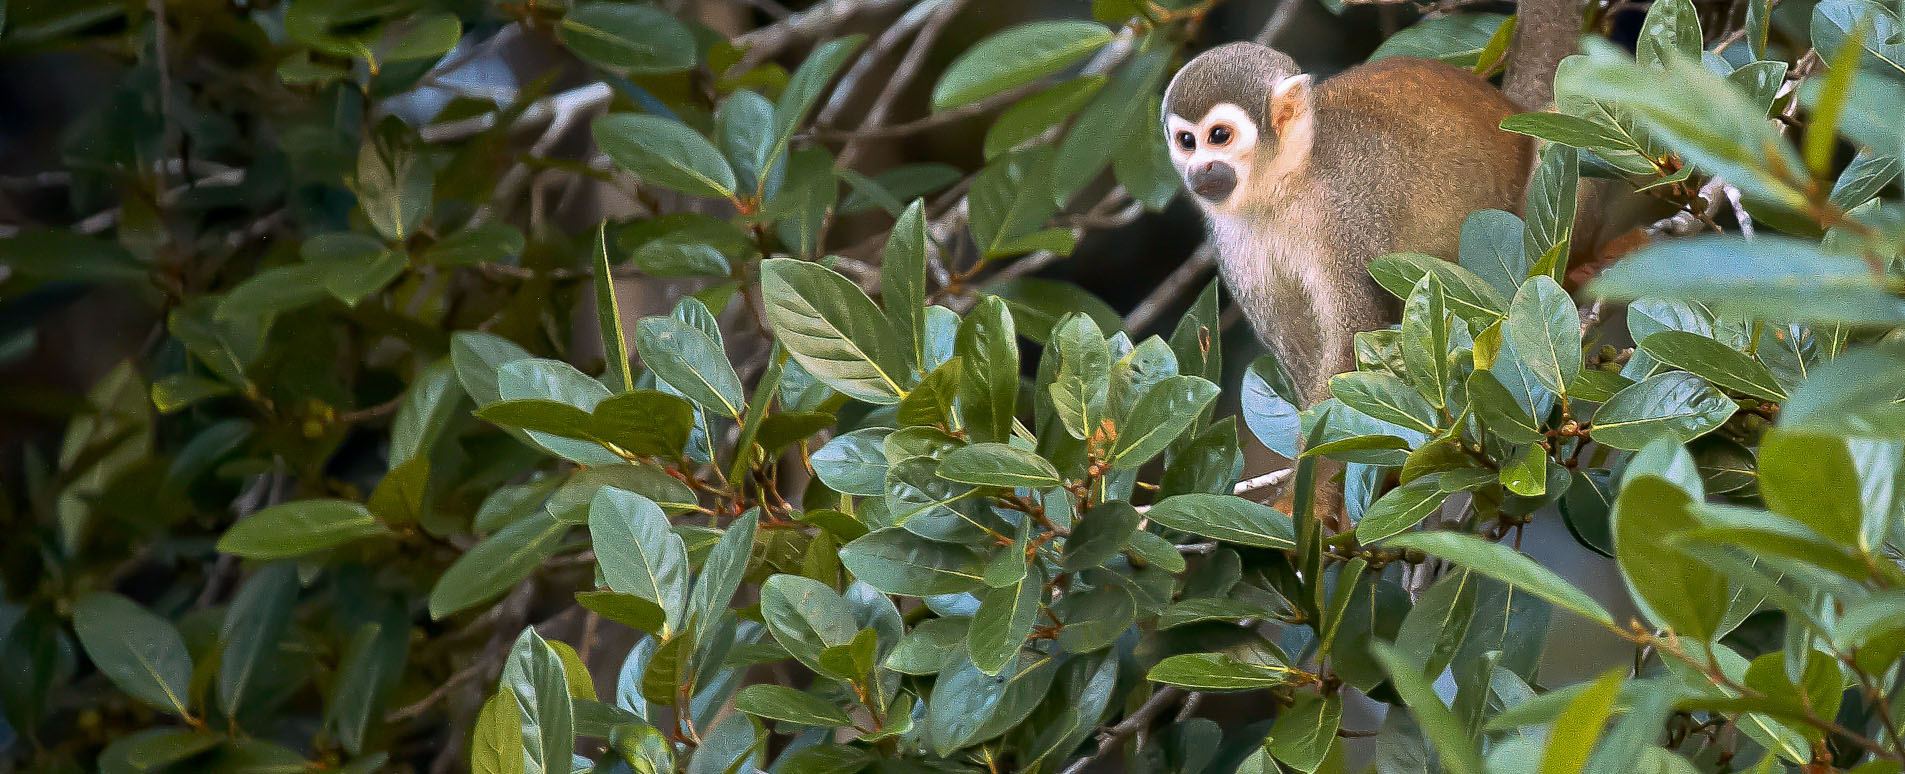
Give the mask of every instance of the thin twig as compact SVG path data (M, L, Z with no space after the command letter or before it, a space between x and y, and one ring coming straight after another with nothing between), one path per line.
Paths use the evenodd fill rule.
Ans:
M179 145L179 129L173 115L173 83L169 61L169 34L165 0L149 0L148 6L153 16L155 68L158 82L159 110L162 125L161 142L161 154L168 157L175 155ZM169 185L162 165L158 180L158 188L163 191Z
M1140 333L1182 294L1202 277L1216 263L1216 249L1214 243L1208 240L1194 250L1192 254L1125 317L1124 328L1135 336Z
M808 10L788 16L773 24L735 38L732 42L734 46L746 52L727 72L734 73L745 72L780 54L786 49L800 41L821 36L838 30L855 16L884 10L906 4L910 0L828 0Z
M1265 25L1259 32L1255 39L1257 43L1267 46L1273 46L1275 42L1295 18L1298 12L1307 0L1282 0Z
M900 63L889 77L887 83L868 110L862 124L871 127L883 124L895 103L924 66L933 46L952 19L963 7L965 0L944 0L929 17ZM857 156L861 145L858 136L848 140L836 162L843 167L848 166Z
M1166 686L1156 691L1143 705L1117 724L1101 731L1099 735L1099 744L1095 751L1066 767L1060 774L1080 774L1094 761L1108 754L1126 738L1146 727L1159 713L1186 694L1185 690L1172 686Z
M815 126L831 126L858 90L860 84L886 56L899 46L906 38L930 19L938 6L950 0L927 0L909 9L883 31L865 50L838 80L832 95L816 114L813 122Z

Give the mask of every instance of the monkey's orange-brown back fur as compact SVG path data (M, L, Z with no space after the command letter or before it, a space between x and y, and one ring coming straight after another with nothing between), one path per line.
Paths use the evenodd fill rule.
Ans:
M1497 89L1474 73L1439 62L1405 57L1392 57L1353 68L1318 84L1315 93L1316 128L1333 133L1339 142L1315 142L1311 169L1390 179L1388 185L1355 186L1365 192L1400 194L1357 202L1396 228L1389 251L1422 252L1453 260L1456 256L1461 219L1475 209L1494 208L1520 212L1534 151L1532 138L1498 129L1500 120L1520 110Z

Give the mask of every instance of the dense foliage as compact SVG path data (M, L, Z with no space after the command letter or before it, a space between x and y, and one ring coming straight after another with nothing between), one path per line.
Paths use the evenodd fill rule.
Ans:
M1686 0L1656 0L1632 55L1595 37L1559 70L1553 111L1511 117L1504 127L1547 140L1524 216L1485 210L1467 220L1458 263L1396 253L1371 268L1403 308L1401 326L1358 336L1358 370L1332 381L1333 400L1299 411L1281 366L1264 356L1227 385L1218 287L1206 286L1168 336L1137 337L1108 305L1071 286L1023 277L1115 213L1162 208L1177 192L1155 114L1162 83L1188 52L1209 5L1097 0L1088 19L1024 23L980 40L936 76L928 118L989 113L982 169L915 164L871 174L854 164L922 60L960 1L840 3L775 21L733 42L656 4L291 1L274 5L13 3L0 25L0 50L87 46L130 65L100 113L64 129L70 202L105 215L13 230L0 243L0 298L29 301L76 287L119 288L163 320L133 357L98 380L56 449L29 448L6 478L0 753L22 770L129 772L630 772L1077 771L1095 759L1137 770L1557 772L1900 771L1905 602L1905 230L1894 185L1905 150L1905 31L1895 8L1868 0L1738 4L1702 11ZM1574 299L1563 289L1578 186L1607 177L1681 210ZM1431 56L1493 74L1505 64L1513 18L1440 9L1377 52ZM1517 549L1524 524L1555 518L1622 577L1643 619L1626 620ZM1559 685L1536 673L1551 618L1585 618L1631 643L1597 680ZM544 40L568 69L497 99L458 92L458 69L515 38ZM1349 531L1332 532L1306 502L1318 456L1345 461ZM1295 460L1293 514L1277 510L1243 457L1254 441ZM606 223L569 231L544 202L580 185L609 191ZM1376 728L1345 727L1345 704L1366 697L1398 706ZM876 38L830 36L837 21L904 9ZM871 239L843 240L835 228L851 213L880 220ZM1204 711L1226 692L1257 692L1254 713ZM641 317L628 286L666 294L661 312ZM600 152L554 153L571 128ZM892 87L870 82L882 60L899 60Z

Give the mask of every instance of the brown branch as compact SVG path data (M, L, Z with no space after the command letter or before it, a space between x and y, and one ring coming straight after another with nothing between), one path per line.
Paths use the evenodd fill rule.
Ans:
M884 123L895 102L922 69L933 46L952 19L963 7L965 0L935 0L941 3L927 20L900 63L889 78L886 87L879 93L862 123L870 128ZM850 165L860 150L860 137L849 138L839 155L837 163L843 167Z
M1099 745L1092 753L1075 761L1064 769L1060 774L1080 774L1094 761L1108 754L1126 738L1148 726L1152 720L1170 705L1186 695L1183 689L1172 686L1167 686L1158 690L1142 705L1119 723L1101 731L1099 735Z
M1124 328L1134 336L1140 333L1183 293L1201 279L1216 262L1216 249L1213 242L1207 241L1194 250L1192 254L1125 317Z
M732 42L734 46L747 52L727 72L732 73L745 72L780 54L797 43L832 33L857 16L881 11L906 4L910 0L827 0L806 11L790 15L773 24L735 38Z

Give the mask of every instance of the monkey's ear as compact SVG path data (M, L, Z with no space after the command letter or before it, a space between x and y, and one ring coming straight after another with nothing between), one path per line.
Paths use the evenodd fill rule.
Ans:
M1268 115L1272 131L1278 135L1285 134L1290 125L1309 113L1311 102L1311 75L1299 74L1283 78L1273 86L1269 104Z

